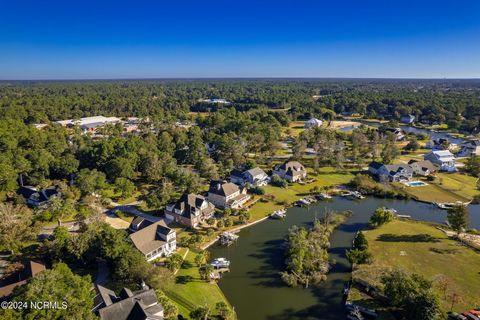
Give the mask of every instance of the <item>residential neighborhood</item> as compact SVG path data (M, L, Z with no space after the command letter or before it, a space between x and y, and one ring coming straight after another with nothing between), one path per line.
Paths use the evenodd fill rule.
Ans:
M267 109L242 111L243 105L229 98L227 103L199 103L197 96L191 103L194 110L162 120L148 113L117 112L115 117L97 115L52 117L47 126L35 127L27 124L5 138L0 132L0 147L10 146L7 165L0 175L3 201L0 206L2 241L0 267L2 300L26 299L34 294L76 297L88 308L79 308L75 315L83 319L200 319L197 315L209 311L208 319L263 319L269 317L266 310L254 311L248 306L267 295L279 303L269 305L277 316L279 305L291 305L288 295L307 285L320 291L298 290L309 299L339 299L343 315L363 305L364 314L396 314L401 307L388 305L366 286L386 295L380 275L406 277L412 272L431 279L446 274L462 291L450 287L449 294L439 296L436 281L429 290L435 294L438 308L443 312L451 306L451 294L462 295L463 302L455 302L453 309L463 312L472 306L480 294L465 294L477 281L474 275L478 259L476 251L478 237L472 229L478 226L475 218L456 229L451 211L477 213L479 162L477 158L478 135L421 127L421 113L402 117L400 113L390 120L361 118L358 112L302 112L294 118L288 111ZM444 254L453 248L457 251L448 258L464 269L470 282L465 283L459 275L445 266ZM336 258L346 263L338 282L329 272ZM354 239L361 234L371 243L367 249L356 247ZM46 288L61 282L61 291L52 293ZM307 260L297 259L298 252L312 252ZM269 280L287 291L269 289ZM397 265L406 271L405 275L392 273ZM294 266L301 266L302 273L295 275ZM352 248L345 248L345 243L353 243ZM294 242L305 235L305 241ZM418 256L430 257L427 262ZM315 319L322 316L313 311Z

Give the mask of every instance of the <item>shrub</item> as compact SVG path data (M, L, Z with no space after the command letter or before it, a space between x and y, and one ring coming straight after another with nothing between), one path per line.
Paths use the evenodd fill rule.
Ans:
M387 223L393 220L394 219L394 215L391 211L386 209L387 208L377 208L374 213L371 217L370 220L370 224L375 228Z
M284 179L283 179L277 175L273 175L271 179L271 184L275 186L284 188L288 186L288 182Z

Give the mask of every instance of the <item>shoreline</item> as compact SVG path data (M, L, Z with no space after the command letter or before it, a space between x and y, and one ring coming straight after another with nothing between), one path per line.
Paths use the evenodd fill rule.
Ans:
M225 232L229 232L236 233L243 229L254 225L264 221L268 219L269 217L270 216L266 216L266 217L259 219L243 225L237 227L229 230L225 230ZM217 236L217 237L200 247L202 249L200 250L205 250L211 246L218 241L220 237Z

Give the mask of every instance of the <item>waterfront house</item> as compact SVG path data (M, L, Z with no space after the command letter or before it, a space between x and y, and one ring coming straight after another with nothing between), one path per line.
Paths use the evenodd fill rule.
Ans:
M244 187L247 183L253 186L263 186L268 184L270 180L269 176L259 167L256 167L245 171L235 170L232 171L230 177L231 182Z
M223 209L224 208L238 209L243 207L243 205L251 198L248 194L246 189L235 184L234 183L221 180L215 180L211 181L208 193L207 199L216 206Z
M387 128L383 130L385 131L383 132L388 132L394 135L395 136L395 140L400 141L406 138L404 131L400 128Z
M165 216L168 221L174 221L190 228L195 228L207 219L213 216L215 210L215 206L207 200L203 196L191 193L189 194L185 194L176 202L166 206Z
M460 146L460 150L458 154L458 156L463 157L469 157L474 155L476 156L480 156L480 140L470 140L463 142Z
M273 173L286 180L290 182L295 182L303 180L307 174L305 167L301 163L297 161L287 161L282 164L275 167Z
M135 246L145 257L149 261L150 261L163 256L168 256L176 250L176 234L174 230L164 225L163 221L158 221L147 226L133 233L129 236Z
M403 123L408 124L412 124L414 122L415 118L416 117L410 114L406 114L408 115L403 115L400 117L400 121Z
M429 176L434 174L438 171L438 167L434 165L431 161L427 160L420 161L414 160L410 160L408 163L411 168L412 168L414 175L425 176Z
M93 312L99 316L103 320L128 320L132 319L139 320L164 320L164 308L158 301L155 290L143 285L141 290L133 292L127 288L123 288L117 297L114 291L97 284L95 287L96 295L94 299L94 305Z
M58 198L62 196L59 186L51 186L41 190L36 189L35 187L29 186L21 186L16 192L23 197L28 205L33 207L37 207L42 206L46 204L54 198Z
M377 174L379 181L386 182L386 181L391 182L409 181L413 175L413 169L409 165L403 164L393 164L391 165L383 165L377 170Z
M311 118L311 119L305 122L304 126L306 129L318 127L321 127L323 123L322 121L316 118Z
M23 269L19 274L14 277L16 278L13 282L2 287L0 287L0 300L6 299L12 294L14 289L27 283L27 281L35 276L42 271L46 270L45 265L32 261L28 261L30 262L26 263Z
M448 150L434 150L424 156L424 160L428 160L439 167L441 171L453 172L457 170L455 166L455 159L453 154Z
M433 139L427 142L425 147L433 150L448 150L448 149L456 147L456 145L452 144L449 140L448 138L440 138L436 139Z

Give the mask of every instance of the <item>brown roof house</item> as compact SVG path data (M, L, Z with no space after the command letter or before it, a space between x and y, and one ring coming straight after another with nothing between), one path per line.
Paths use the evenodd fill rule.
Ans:
M96 290L97 294L94 299L94 304L95 306L93 310L102 320L164 320L164 308L158 301L154 290L144 285L142 290L134 292L127 288L123 288L120 292L118 296L111 290L100 285L96 285Z
M143 253L148 262L163 256L168 256L176 250L176 234L174 230L166 226L162 220L149 225L138 231L133 233L129 236L136 248Z
M176 202L166 206L165 215L166 219L170 221L174 221L191 228L196 228L200 223L213 216L216 207L202 196L191 193L189 194L185 194Z
M430 161L428 160L418 161L414 160L410 160L408 163L409 165L412 169L414 174L417 175L424 176L428 176L434 174L438 171L439 168Z
M305 168L300 162L296 161L287 161L282 164L275 167L273 173L286 180L290 182L296 182L302 180L306 177L307 173Z
M237 209L242 208L245 203L250 199L250 195L247 194L246 188L241 188L232 182L228 182L223 180L214 180L216 181L211 181L210 186L208 193L207 199L216 206L220 208L226 208Z
M0 288L0 300L4 299L10 296L15 288L22 285L26 284L28 280L36 276L40 272L46 270L45 265L31 261L24 265L24 269L16 276L16 281L10 284Z

